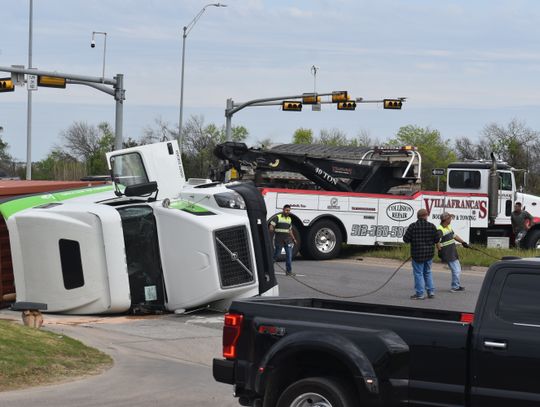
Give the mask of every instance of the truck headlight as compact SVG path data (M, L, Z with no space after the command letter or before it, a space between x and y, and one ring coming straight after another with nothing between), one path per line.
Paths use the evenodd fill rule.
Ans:
M245 210L246 208L245 202L241 195L240 195L234 191L216 194L214 196L218 206L226 208L235 209Z

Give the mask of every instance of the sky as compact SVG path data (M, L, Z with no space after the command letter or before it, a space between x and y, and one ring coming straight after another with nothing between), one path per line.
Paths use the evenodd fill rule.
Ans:
M453 140L462 137L477 139L486 125L494 122L503 125L515 118L540 131L540 2L529 0L498 1L358 0L223 0L227 8L209 7L188 35L186 42L184 94L184 123L192 115L202 115L206 123L225 124L224 111L228 97L238 103L260 98L299 94L315 90L311 66L318 67L316 89L320 93L346 89L353 98L375 99L408 97L402 110L384 110L380 104L358 104L356 111L336 111L335 105L323 105L321 112L312 112L308 105L300 112L282 112L278 106L247 108L235 114L231 123L246 126L250 134L247 144L270 138L276 143L289 142L296 128L311 128L317 135L321 129L341 129L351 138L363 132L380 141L393 137L401 126L410 124L439 130L443 138ZM207 3L196 0L34 0L33 65L42 70L100 77L102 72L104 36L97 35L95 48L89 47L93 30L107 32L106 77L123 74L126 97L124 104L124 137L138 138L159 119L173 126L177 126L179 113L182 30ZM32 142L32 160L42 160L55 145L61 144L60 134L77 120L96 125L105 120L114 126L115 104L111 96L86 86L69 85L66 89L41 88L33 93ZM3 17L0 26L0 66L28 65L28 39L29 1L0 0ZM0 93L0 135L10 146L9 153L23 162L26 158L27 90L19 86L14 93Z

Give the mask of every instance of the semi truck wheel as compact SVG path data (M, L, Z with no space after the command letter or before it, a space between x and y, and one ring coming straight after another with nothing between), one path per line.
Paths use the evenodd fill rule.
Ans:
M320 220L310 227L307 236L307 241L305 242L305 246L311 258L318 260L325 260L337 257L341 249L342 235L340 230L336 223L330 220Z
M538 230L533 230L529 232L529 236L527 236L526 247L528 249L540 249L540 229L536 229Z
M307 406L330 407L352 407L356 405L352 391L334 378L316 377L299 380L287 387L278 400L277 407L302 407Z

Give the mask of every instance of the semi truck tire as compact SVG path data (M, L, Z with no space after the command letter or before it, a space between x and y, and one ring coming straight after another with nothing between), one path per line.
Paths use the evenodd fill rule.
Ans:
M277 407L296 407L308 405L331 407L352 407L357 405L353 392L339 381L334 378L315 377L300 380L287 387L278 400Z
M536 229L529 232L526 240L526 244L525 245L527 249L540 249L540 229Z
M305 245L310 257L316 260L325 260L334 258L338 256L341 249L342 237L341 231L337 224L330 220L324 219L316 222L314 225L309 228Z

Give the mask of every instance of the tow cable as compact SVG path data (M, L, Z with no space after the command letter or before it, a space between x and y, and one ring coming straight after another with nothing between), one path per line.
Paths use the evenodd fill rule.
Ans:
M274 262L280 269L284 271L287 276L293 279L300 284L312 290L321 294L326 295L337 298L346 299L350 299L362 297L373 294L379 291L383 288L394 278L397 273L411 258L410 256L399 265L388 279L380 286L377 289L361 294L349 296L343 296L325 291L312 286L300 280L293 275L289 275L286 271L281 265L274 261ZM482 250L475 247L469 245L468 249L471 249L483 254L496 260L502 260L504 259L492 255Z
M373 294L379 291L387 285L394 277L397 273L411 258L410 256L399 265L388 279L380 286L374 290L361 294L349 296L344 296L324 291L310 285L300 280L293 275L288 276L286 271L281 265L276 262L273 262L280 268L285 272L287 276L293 279L300 284L312 290L321 294L326 295L337 298L346 299L350 299L362 297Z
M469 249L471 249L483 254L486 256L490 257L496 260L503 260L503 259L492 255L484 251L472 246L469 246Z

